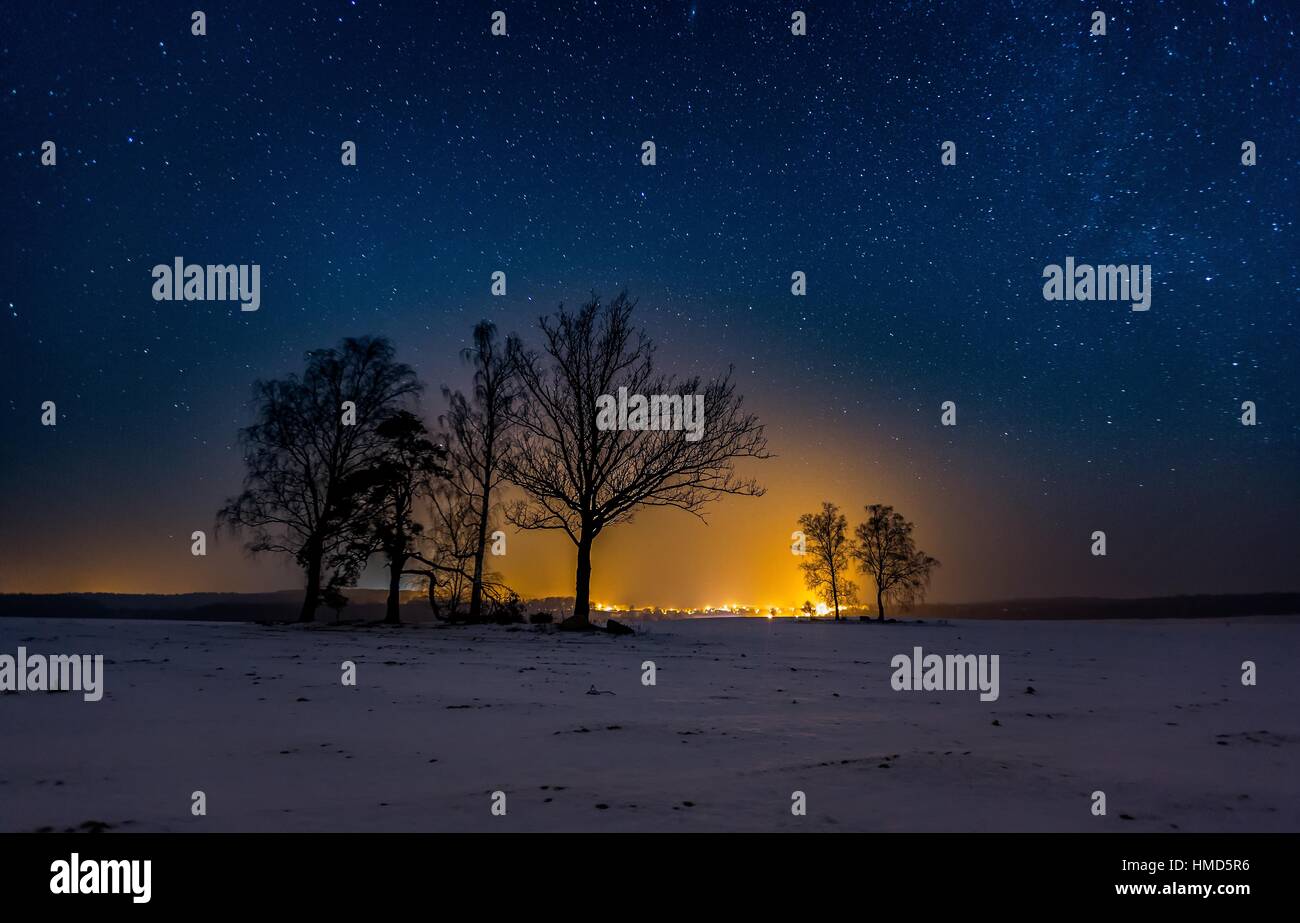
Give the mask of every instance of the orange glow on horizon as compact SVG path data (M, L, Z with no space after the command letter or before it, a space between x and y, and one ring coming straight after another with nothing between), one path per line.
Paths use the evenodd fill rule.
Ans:
M940 539L944 522L929 515L915 488L903 489L905 476L890 486L876 469L870 476L843 461L866 452L852 434L843 434L833 451L807 448L825 445L807 422L770 430L774 459L738 465L737 475L756 477L767 490L763 497L725 497L702 510L708 522L671 508L640 509L633 521L608 528L594 544L591 592L597 611L672 610L694 614L708 610L796 616L805 600L818 602L805 585L790 543L800 515L817 509L824 499L838 503L853 524L860 520L862 505L879 500L891 501L916 521L921 545L945 561L930 598L937 597L957 571ZM208 484L203 496L185 495L184 503L193 511L182 523L138 497L102 492L75 513L65 510L40 532L40 541L10 549L0 584L0 593L106 592L151 594L268 592L300 588L303 576L286 556L247 557L240 537L214 532L211 517L231 488L224 482ZM491 568L525 600L574 596L575 547L557 532L520 532L503 525L509 538L507 555L490 560ZM386 585L382 562L376 557L359 584L378 590ZM190 555L190 530L208 530L208 556ZM75 555L51 556L42 550L48 546L79 549ZM118 523L109 534L87 529L92 522ZM957 521L958 508L946 507L948 521ZM139 511L124 521L122 507ZM866 580L855 572L851 577L862 586Z

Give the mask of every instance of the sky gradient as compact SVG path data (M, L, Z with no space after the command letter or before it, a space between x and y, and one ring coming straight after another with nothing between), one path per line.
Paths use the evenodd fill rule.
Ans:
M480 317L536 345L535 318L588 295L628 289L669 373L714 375L733 363L747 405L766 425L773 459L743 466L769 489L763 498L726 498L701 523L680 511L652 511L599 537L594 550L593 600L624 605L795 604L809 597L788 547L798 516L832 499L856 524L866 503L889 502L915 522L918 544L941 560L931 600L1300 590L1300 369L1297 362L1297 7L1290 3L921 3L833 5L758 3L234 3L208 8L207 36L191 36L189 11L168 3L6 7L0 38L0 388L5 433L0 458L0 592L250 590L298 587L300 574L280 561L250 561L230 535L194 559L188 540L241 485L238 429L251 421L251 382L301 369L303 352L358 334L388 335L429 386L423 409L431 425L443 408L438 386L467 384L457 355ZM230 302L154 302L150 268L180 256L191 262L261 264L261 310L247 314ZM1155 285L1148 313L1115 302L1045 302L1042 268L1072 256L1081 262L1151 264ZM503 574L525 596L572 594L573 548L560 536L509 531ZM1107 36L1088 36L1092 8L1108 12ZM794 8L808 10L808 36L789 33ZM490 12L507 12L508 36L490 36ZM1108 557L1088 553L1095 529L1107 531ZM956 402L958 426L940 426L940 403ZM1257 402L1259 425L1240 425L1242 401ZM58 165L40 166L42 141L57 142ZM507 272L507 296L489 296L493 271ZM44 400L58 403L58 426L40 425ZM358 144L357 166L340 165L342 141ZM790 295L793 271L808 273L808 295ZM656 141L657 165L640 165L642 141ZM1241 165L1242 141L1258 144L1258 165ZM942 141L957 143L957 164L940 165Z

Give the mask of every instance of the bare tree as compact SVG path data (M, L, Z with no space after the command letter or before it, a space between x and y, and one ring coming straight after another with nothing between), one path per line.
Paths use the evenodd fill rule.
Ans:
M468 599L467 588L470 582L470 567L474 554L474 542L477 532L472 501L445 482L437 485L428 498L428 527L424 547L412 557L423 567L412 567L406 572L420 575L427 580L428 602L435 617L444 620L456 620Z
M252 533L246 546L250 553L274 552L292 555L305 572L305 595L298 619L311 622L321 601L323 568L354 575L364 562L366 526L357 495L349 486L357 473L371 466L384 450L385 441L377 432L379 425L422 388L410 367L395 361L393 347L386 338L346 338L338 347L308 352L304 375L254 383L254 398L258 405L257 422L241 431L247 469L242 493L228 500L217 518L234 530Z
M705 385L698 377L680 381L655 373L653 343L630 322L634 304L624 292L604 306L596 295L573 313L560 306L555 315L539 319L543 342L541 355L516 344L510 351L517 367L522 394L509 414L517 439L505 466L506 477L530 496L508 507L507 518L519 528L562 530L577 547L574 612L567 627L589 626L592 543L605 528L631 519L639 507L675 507L699 516L704 505L729 494L759 496L764 491L755 481L737 478L732 463L740 457L767 458L763 429L754 416L744 412L729 372ZM621 429L597 426L598 399L615 394L621 386L634 395L678 396L683 403L693 395L702 394L704 428L696 440L680 430Z
M853 552L864 572L874 580L876 588L878 619L883 621L886 602L906 608L923 600L934 570L941 562L916 548L913 536L913 525L889 505L873 504L866 507L869 520L858 525L856 532L857 544Z
M449 407L441 423L447 430L449 482L469 503L474 515L475 534L470 584L469 619L476 622L481 616L487 532L494 504L494 496L503 479L503 460L506 455L510 416L516 393L516 375L510 355L514 337L507 338L505 345L498 341L495 325L485 320L476 325L473 332L473 346L462 351L462 356L474 369L472 399L459 392L443 389Z
M799 565L804 574L807 589L829 595L837 621L841 619L841 605L851 605L857 601L857 586L845 576L849 570L852 543L847 534L847 520L835 505L824 501L821 512L804 514L798 521L806 542L805 554Z
M445 481L437 481L428 496L428 525L422 533L423 541L419 549L411 552L410 559L416 566L408 566L403 573L419 576L425 580L429 605L435 617L445 621L458 621L466 618L472 583L472 564L478 529L477 513L471 500ZM481 577L482 599L494 606L507 599L512 592L496 573L484 570Z

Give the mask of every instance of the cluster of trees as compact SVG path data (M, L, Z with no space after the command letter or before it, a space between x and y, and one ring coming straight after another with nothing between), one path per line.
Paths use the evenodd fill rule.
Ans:
M847 519L834 503L824 502L820 511L802 515L798 522L804 535L805 549L800 565L808 588L826 597L837 621L841 619L841 609L858 603L858 586L849 578L852 563L873 582L876 593L877 619L884 620L886 604L907 608L923 599L934 571L941 563L916 547L913 535L914 525L890 506L872 503L865 508L867 519L849 535ZM805 612L811 612L811 603L805 603Z
M426 581L430 606L440 618L478 620L519 600L485 564L495 520L502 519L519 529L562 530L576 547L575 605L565 627L588 627L592 545L605 528L628 521L641 506L671 506L699 515L703 506L728 494L758 496L764 491L755 481L736 476L735 459L768 457L762 425L745 411L729 371L710 382L662 375L655 370L655 344L631 321L635 302L624 292L608 303L595 296L574 311L563 307L540 320L541 348L530 349L514 334L502 339L489 321L478 324L462 356L474 369L471 393L441 389L446 407L433 434L417 412L424 386L386 338L347 338L337 347L308 352L303 374L255 383L256 422L241 431L246 467L243 489L218 512L219 522L246 535L249 552L289 554L305 572L305 593L299 620L311 622L322 603L337 609L343 588L354 585L371 558L381 554L390 575L386 621L398 622L403 577ZM704 437L688 442L681 431L609 430L596 427L596 399L621 387L638 394L704 395Z

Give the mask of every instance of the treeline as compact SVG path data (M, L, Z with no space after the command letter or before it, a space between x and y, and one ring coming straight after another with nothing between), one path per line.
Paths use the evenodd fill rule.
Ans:
M867 518L849 535L847 519L833 502L824 502L821 511L800 516L801 567L807 588L825 595L837 621L841 619L841 610L859 602L857 585L850 577L854 564L873 584L878 619L883 621L887 604L907 609L924 600L934 570L940 566L940 561L917 548L913 534L914 525L890 506L875 503L865 507ZM804 602L804 611L811 616L812 602Z
M462 356L473 372L469 393L442 388L444 409L431 429L418 410L425 386L384 337L348 338L335 347L308 352L303 373L254 383L255 421L241 432L246 468L243 489L218 512L218 522L245 535L249 552L287 554L303 569L305 589L299 620L311 622L322 605L339 610L369 561L378 555L389 572L386 622L400 622L400 593L404 577L423 581L433 613L444 620L492 620L519 608L519 598L488 566L489 550L500 551L502 521L518 529L563 531L576 550L575 605L563 628L589 628L591 552L595 539L608 527L628 521L641 506L673 506L693 513L727 494L755 496L764 492L756 482L735 475L735 459L767 457L763 427L743 407L729 370L713 381L664 375L655 370L655 344L631 321L635 302L624 292L608 303L595 296L574 311L560 308L538 320L539 348L530 348L515 334L502 338L488 321L478 323ZM598 427L597 399L621 388L640 395L703 395L703 432ZM518 499L502 502L506 485L517 487Z

